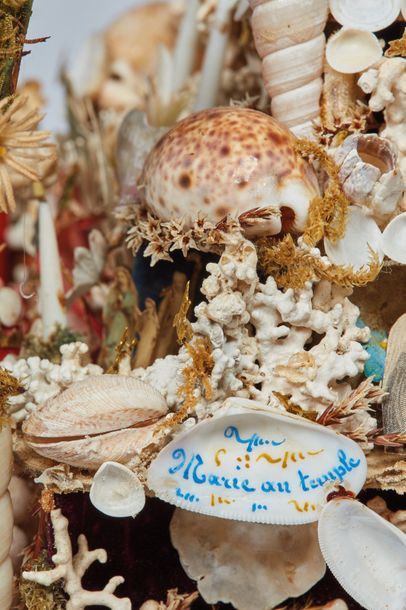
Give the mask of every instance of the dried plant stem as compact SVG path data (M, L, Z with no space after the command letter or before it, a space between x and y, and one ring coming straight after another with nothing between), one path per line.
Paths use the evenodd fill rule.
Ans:
M15 93L17 85L21 59L23 55L23 48L31 14L33 0L1 0L0 6L0 100Z

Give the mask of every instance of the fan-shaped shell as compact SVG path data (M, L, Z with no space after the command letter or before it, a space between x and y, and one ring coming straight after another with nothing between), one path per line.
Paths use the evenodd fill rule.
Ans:
M145 504L145 495L143 486L136 474L126 467L121 464L110 461L103 463L95 475L91 487L89 496L92 503L97 509L108 516L117 517L134 517L142 510Z
M326 47L326 60L331 67L338 72L349 74L354 74L367 69L380 59L383 51L378 39L375 35L370 32L363 30L351 28L342 28L328 39Z
M160 140L147 158L142 179L145 202L152 212L164 220L183 216L190 225L200 213L217 223L229 213L239 215L255 208L273 207L281 209L282 219L277 215L270 220L269 233L275 234L280 231L284 220L284 211L287 205L294 213L293 230L303 230L306 222L309 203L318 192L317 179L311 167L294 150L295 138L286 128L264 113L248 109L226 107L210 109L191 115L179 123Z
M388 224L383 233L382 240L382 246L384 254L394 261L402 264L406 264L406 212L398 215Z
M65 390L56 396L48 400L35 411L24 423L23 430L28 437L43 439L71 439L96 434L111 432L134 426L146 425L159 418L167 412L166 402L160 393L150 386L139 380L129 376L113 375L106 374L99 376L92 376L71 385Z
M366 474L366 461L363 453L357 444L331 430L298 417L285 415L275 410L260 410L261 406L251 401L231 398L214 419L204 421L178 437L164 448L149 468L148 485L160 498L185 509L223 518L261 523L298 524L316 521L325 501L326 494L339 483L358 493L362 487Z
M320 516L318 529L320 547L326 562L336 578L348 593L366 610L404 610L406 606L406 535L393 525L357 501L350 499L337 499L327 503Z
M355 206L350 206L348 212L346 229L342 238L334 243L324 238L324 246L328 257L334 264L348 266L352 266L354 270L359 270L363 267L367 267L371 261L371 249L378 254L380 260L383 260L382 245L382 234L376 222L370 217L366 215L362 208Z
M335 19L342 25L346 27L356 28L373 32L381 30L387 27L396 20L399 14L401 6L400 0L330 0L330 10Z

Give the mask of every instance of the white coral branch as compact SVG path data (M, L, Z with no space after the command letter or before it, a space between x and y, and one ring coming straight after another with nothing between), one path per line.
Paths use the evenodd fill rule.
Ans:
M49 586L59 580L63 579L65 592L70 596L65 610L81 610L89 606L98 605L104 606L113 610L131 610L131 602L129 598L119 598L114 595L116 588L125 581L121 576L112 577L101 591L88 591L83 588L81 580L90 565L96 561L107 563L107 552L103 549L97 549L89 551L87 540L83 534L78 537L78 553L73 556L72 547L68 531L68 521L62 514L60 509L51 511L51 519L54 530L56 552L52 558L52 560L56 567L50 570L40 571L24 571L22 575L24 579L46 586Z

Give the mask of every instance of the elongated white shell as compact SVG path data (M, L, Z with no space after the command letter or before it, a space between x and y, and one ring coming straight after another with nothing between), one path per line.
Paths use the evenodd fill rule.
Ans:
M387 226L384 231L382 237L382 247L384 254L394 261L399 263L406 264L406 212L405 212L395 217Z
M358 493L362 487L366 474L366 461L363 453L356 443L328 429L301 418L282 414L275 410L259 410L261 406L251 401L240 399L230 399L227 406L219 411L216 418L202 422L170 443L151 464L148 474L148 485L160 498L185 509L223 518L261 523L298 524L316 521L325 501L326 495L339 483Z
M355 206L350 206L348 212L346 229L343 237L335 243L330 242L328 239L324 239L324 246L328 257L334 264L352 266L354 270L358 270L369 265L371 261L371 253L369 247L378 254L380 260L383 260L382 243L382 234L376 222L370 217L366 215L362 208Z
M343 28L328 39L326 47L326 58L329 65L338 72L349 74L361 72L376 63L381 57L383 52L378 39L375 35L370 32L362 30L350 28Z
M55 397L48 400L42 405L24 422L23 430L26 435L43 439L58 439L78 437L115 431L134 426L144 425L159 418L167 412L167 405L161 394L150 386L133 377L107 374L101 376L89 377L82 381L75 383Z
M348 27L356 28L373 32L378 31L387 27L396 20L401 8L401 0L330 0L330 10L335 19L343 26Z
M347 592L366 610L404 610L406 606L406 535L393 525L357 501L349 499L337 499L328 503L321 513L318 526L320 547L326 562L336 578Z
M143 486L136 474L126 467L121 464L109 461L103 464L95 474L90 491L90 499L93 505L100 511L108 516L117 517L134 517L142 510L145 504L145 495Z

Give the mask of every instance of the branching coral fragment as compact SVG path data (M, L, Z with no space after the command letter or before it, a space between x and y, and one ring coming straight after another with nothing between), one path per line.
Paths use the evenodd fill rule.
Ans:
M26 580L45 586L49 586L63 578L65 592L70 596L66 606L66 610L81 610L89 606L98 605L106 606L112 610L131 610L131 602L129 598L117 598L114 594L117 587L125 581L121 576L112 577L101 591L86 591L82 586L81 580L91 564L97 561L105 564L107 560L107 552L103 549L89 550L85 535L80 535L78 539L78 553L73 557L72 547L68 531L68 521L62 514L59 508L51 512L51 519L54 530L56 553L52 558L55 568L41 571L24 571L22 577Z

